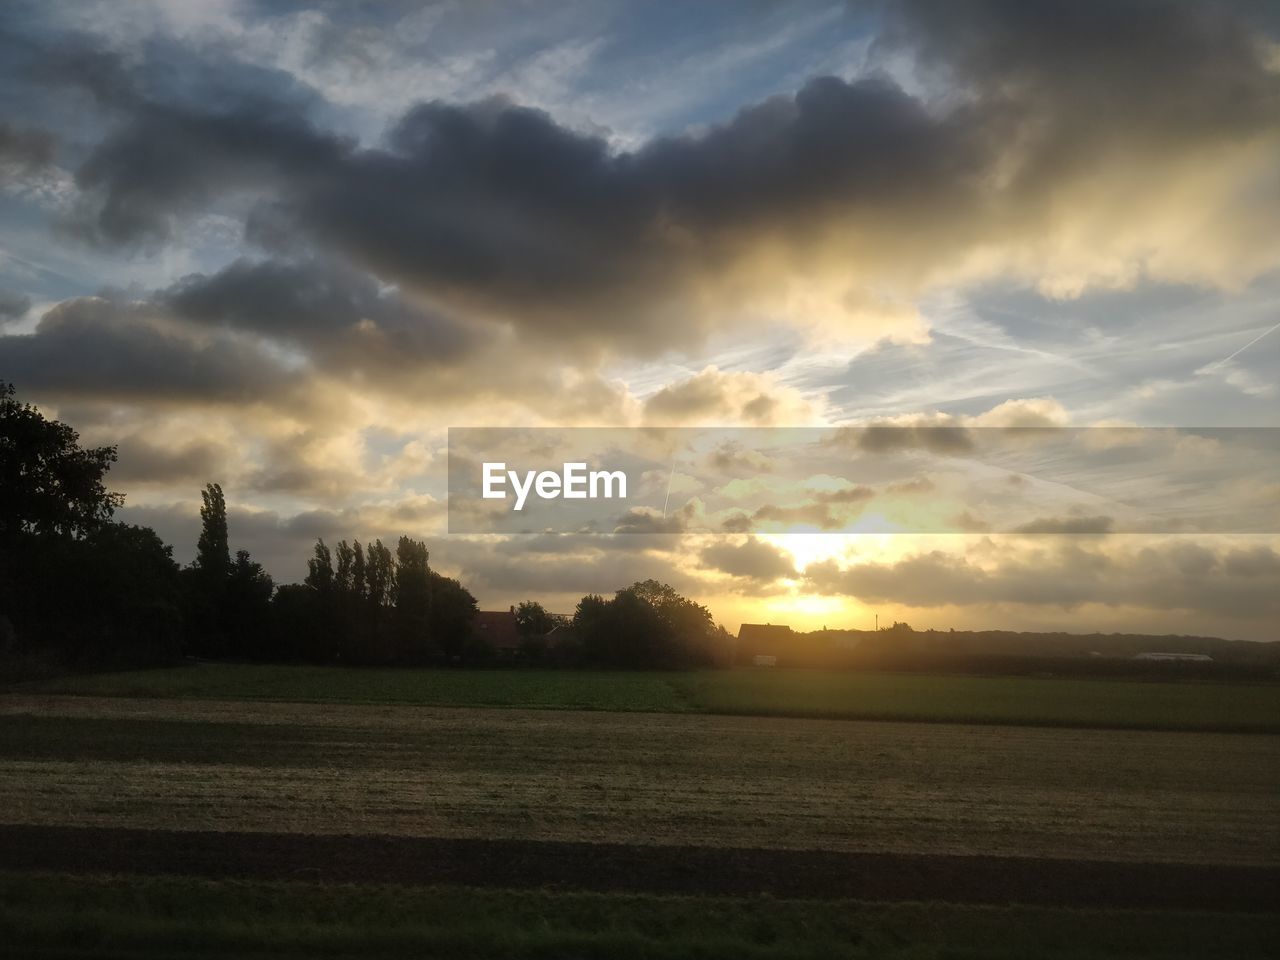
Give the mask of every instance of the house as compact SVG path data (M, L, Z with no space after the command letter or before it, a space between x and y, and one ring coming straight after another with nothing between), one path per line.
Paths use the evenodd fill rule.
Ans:
M515 607L511 607L508 611L478 611L472 624L476 636L493 649L497 656L507 658L516 656L520 649L522 639L518 629L515 613Z
M787 650L793 642L793 632L789 626L768 624L742 624L739 629L737 648L737 659L739 663L747 663L759 666L775 666L778 662L779 655Z
M1213 658L1209 655L1189 653L1155 652L1144 652L1134 656L1133 660L1154 661L1199 662L1212 662Z

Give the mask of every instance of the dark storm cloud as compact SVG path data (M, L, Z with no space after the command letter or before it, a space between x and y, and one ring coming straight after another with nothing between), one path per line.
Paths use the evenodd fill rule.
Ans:
M226 326L297 344L327 368L341 371L441 364L458 359L473 344L474 336L466 327L434 311L417 308L394 290L382 290L374 280L339 263L319 261L290 262L238 260L213 276L189 276L159 297L178 316L203 324Z
M1263 67L1256 37L1217 10L1201 14L1184 5L1118 4L1096 12L1070 4L970 3L910 6L885 42L910 46L925 67L962 85L962 103L935 109L885 79L813 79L795 94L748 107L728 122L701 133L657 139L631 153L615 154L603 139L561 127L547 114L495 98L468 105L426 103L408 111L379 149L362 149L309 123L294 101L260 90L212 98L213 108L141 97L126 121L96 148L76 173L86 201L81 227L100 240L127 243L163 241L175 217L204 209L226 191L251 190L265 198L250 222L250 234L266 244L309 242L340 254L385 278L554 336L609 336L657 352L673 338L696 336L707 320L677 305L757 242L782 242L798 253L830 227L881 230L884 247L911 242L922 249L993 238L1029 213L1021 207L994 214L986 190L1015 143L1020 155L1008 194L1039 193L1047 181L1095 169L1104 136L1146 149L1212 136L1245 137L1276 128L1277 76ZM91 81L121 103L120 79L99 64Z
M30 298L7 289L0 288L0 324L20 318L26 314L31 304Z
M231 451L224 446L210 441L196 440L175 446L157 443L140 434L135 434L118 441L118 462L110 469L111 482L150 483L169 484L186 481L197 485L211 477L221 475L225 465L231 458Z
M411 378L422 371L457 363L479 344L476 332L433 310L418 307L392 289L383 289L371 278L336 262L237 261L214 275L192 275L169 288L139 299L125 300L119 293L65 300L47 311L31 334L0 337L0 367L22 371L22 388L62 396L96 396L252 403L289 399L310 380L314 370L357 381L371 376L375 383L392 384L399 373ZM21 315L29 304L22 298L0 296L0 317ZM273 489L292 489L294 482L277 472L262 480ZM285 362L271 344L294 350L296 357Z
M76 171L76 182L83 195L75 214L63 222L64 229L97 244L158 247L171 238L176 217L203 212L232 194L281 188L283 179L322 175L348 147L342 139L319 133L288 105L265 99L235 105L217 113L149 103L139 107L126 125L103 140Z
M297 378L251 346L224 337L197 339L157 321L148 307L100 297L86 297L64 301L46 312L32 333L0 336L0 368L20 374L22 389L63 397L83 396L122 399L145 399L167 401L240 403L266 401L297 385Z
M468 104L429 102L409 109L378 146L364 146L334 132L328 106L287 73L244 66L211 48L148 40L129 58L93 48L86 39L51 40L27 58L26 76L90 91L108 129L75 170L80 196L64 226L95 244L162 247L182 221L212 209L244 219L248 239L295 265L236 265L173 296L192 316L295 338L324 363L362 349L352 338L351 310L368 306L391 354L431 361L461 350L461 335L435 311L409 309L359 280L321 279L307 263L348 263L349 277L366 272L455 316L503 321L566 352L583 345L653 355L685 345L755 309L789 311L767 300L792 281L821 290L837 314L858 284L903 284L909 299L932 276L953 276L982 249L997 271L1027 256L1048 274L1057 268L1034 253L1044 243L1048 260L1064 259L1067 286L1090 273L1071 258L1126 259L1132 248L1100 254L1070 218L1099 214L1098 201L1062 210L1071 189L1119 184L1100 213L1114 217L1132 194L1137 226L1161 194L1160 177L1223 148L1253 144L1280 133L1280 74L1268 67L1262 40L1230 6L1131 2L1094 5L977 1L895 5L877 49L908 52L931 92L910 94L886 76L811 79L796 92L749 106L719 125L652 140L628 152L499 96ZM1243 229L1249 257L1233 257L1229 238L1192 238L1221 252L1223 264L1280 262L1280 254ZM777 399L764 393L743 398L737 413L753 422L771 419ZM695 408L715 398L658 394L655 407ZM248 305L254 299L283 306L279 315L254 314ZM1272 195L1262 191L1249 210L1263 218ZM302 326L296 310L314 308L320 320Z
M880 209L950 202L939 196L978 168L968 132L930 118L924 108L886 80L846 82L826 77L809 83L798 93L745 110L729 123L706 134L656 140L634 153L614 155L604 140L562 128L549 115L496 98L467 106L430 103L413 109L394 130L385 149L349 152L332 176L309 177L251 221L251 234L264 242L299 234L345 254L380 275L522 325L527 332L560 337L608 337L638 351L659 352L672 341L704 334L709 318L685 305L697 283L716 278L746 249L782 231L806 234L813 222L835 213L852 216L863 204Z
M1073 162L1097 146L1101 131L1131 139L1183 140L1195 135L1230 135L1274 127L1277 92L1276 75L1266 68L1265 29L1271 28L1248 3L1136 2L1084 4L1066 0L966 0L952 4L912 0L889 7L891 25L880 42L909 49L938 80L959 86L987 105L1021 111L1037 106L1048 114L1039 131L1053 142L1029 173L1046 174L1055 163Z
M187 43L152 33L125 52L105 48L101 39L81 34L44 34L0 29L0 54L7 55L6 78L18 103L8 109L45 110L56 115L72 109L75 141L93 137L90 147L75 150L75 182L81 193L76 204L55 221L61 232L99 246L159 249L171 240L178 219L216 208L242 192L251 196L275 186L279 178L323 167L351 146L346 138L319 130L312 118L325 112L322 100L288 73L231 59L215 44ZM88 117L56 96L66 91L89 95L98 113Z
M38 171L53 163L54 139L48 131L17 127L0 119L0 176L7 178Z

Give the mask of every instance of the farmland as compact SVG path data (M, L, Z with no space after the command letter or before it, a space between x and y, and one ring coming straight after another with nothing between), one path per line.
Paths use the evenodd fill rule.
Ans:
M374 833L827 849L897 850L1225 862L1271 862L1280 856L1280 828L1267 816L1280 792L1280 740L1262 736L853 722L748 717L248 703L9 697L0 720L0 801L9 822L107 824L132 827Z
M1280 733L1280 685L1183 683L1049 678L1007 678L797 670L737 670L661 672L486 670L459 671L199 664L182 667L65 678L23 687L23 691L95 696L473 707L501 707L776 716L921 722L946 722L1129 729Z
M0 695L0 929L10 941L62 956L358 955L728 957L1092 957L1265 956L1280 921L1272 907L1280 892L1280 738L1263 732L1274 713L1276 688L754 671L678 674L381 671L208 666L75 678Z

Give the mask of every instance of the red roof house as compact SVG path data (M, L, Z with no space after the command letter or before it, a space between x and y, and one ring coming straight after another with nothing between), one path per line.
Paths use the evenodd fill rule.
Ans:
M478 611L472 624L476 635L491 647L497 653L504 655L512 655L518 651L521 644L514 608L504 611Z

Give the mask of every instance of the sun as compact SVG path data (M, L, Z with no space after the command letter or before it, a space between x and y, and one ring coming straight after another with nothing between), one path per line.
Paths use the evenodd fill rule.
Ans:
M797 570L802 571L813 564L831 560L839 561L842 566L855 555L882 557L895 556L901 552L893 534L881 533L828 533L798 532L778 534L759 534L760 539L787 552L792 557Z

